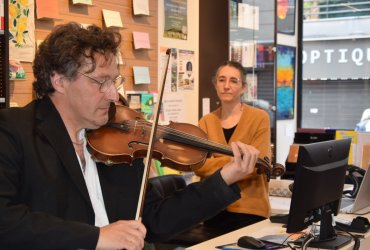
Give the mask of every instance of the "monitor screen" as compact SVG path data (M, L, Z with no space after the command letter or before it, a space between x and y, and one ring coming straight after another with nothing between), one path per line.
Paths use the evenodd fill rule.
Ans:
M287 233L294 233L299 232L311 225L312 223L320 221L320 231L318 236L308 245L316 247L318 243L320 248L325 246L319 244L329 244L329 248L333 244L339 244L343 245L347 243L346 241L349 237L342 239L340 235L336 236L332 221L333 215L337 215L343 190L351 141L349 137L348 139L333 140L302 145L299 146L296 174L294 180L290 209L288 218Z

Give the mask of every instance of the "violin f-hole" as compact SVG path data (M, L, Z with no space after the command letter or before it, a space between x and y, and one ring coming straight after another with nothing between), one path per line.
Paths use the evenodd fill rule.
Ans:
M147 145L148 147L148 143L144 143L139 141L131 141L127 144L130 149L133 149L134 148L133 144L138 145L142 145L146 147Z

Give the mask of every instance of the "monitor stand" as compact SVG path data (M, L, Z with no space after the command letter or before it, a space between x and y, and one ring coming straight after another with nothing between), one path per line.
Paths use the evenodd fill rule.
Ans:
M324 209L321 209L321 213L320 232L319 236L316 236L315 239L308 243L308 247L318 248L323 249L338 249L350 243L353 237L345 235L340 235L336 234L333 224L332 225L333 219L332 213L329 208L328 210ZM299 240L301 244L305 244L306 236L304 238Z
M352 237L351 236L343 235L337 235L334 239L325 241L319 240L314 240L309 243L308 247L324 249L338 249L350 243L352 239Z

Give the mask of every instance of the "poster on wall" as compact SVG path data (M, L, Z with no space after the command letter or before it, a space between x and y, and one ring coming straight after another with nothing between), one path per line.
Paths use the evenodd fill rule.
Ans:
M35 6L34 1L35 0L23 1L10 0L9 3L9 54L11 55L11 59L27 62L32 62L34 58L35 50L35 39L34 6Z
M168 77L166 78L170 80L169 88L170 86L170 92L177 92L178 74L178 49L176 48L171 48L170 62L169 63L170 77Z
M165 0L164 3L165 17L164 22L164 37L183 40L187 40L187 34L188 30L187 25L187 0Z
M177 92L178 69L177 64L177 57L178 57L176 48L171 48L171 53L167 70L167 74L165 82L164 91L165 92ZM160 63L159 68L160 78L158 78L162 81L164 76L164 72L163 71L166 64L166 51L170 48L165 47L161 47L160 50L159 54L160 58Z
M178 89L179 91L184 90L194 90L194 76L193 72L194 58L194 51L187 50L183 50L179 49L178 57Z
M295 33L295 18L296 0L277 0L277 9L276 7L277 13L277 32L292 35L296 34Z
M292 119L294 118L294 101L295 79L295 67L296 53L296 49L297 48L283 45L277 45L277 52L276 81L277 87L276 85L277 112L277 120Z
M167 75L164 90L164 92L173 92L171 93L182 91L193 91L194 89L194 60L194 51L174 48L171 48L171 52L170 59L167 71ZM160 60L159 71L161 75L160 79L162 79L163 72L166 61L166 52L168 48L164 47L161 47L159 57L160 55Z

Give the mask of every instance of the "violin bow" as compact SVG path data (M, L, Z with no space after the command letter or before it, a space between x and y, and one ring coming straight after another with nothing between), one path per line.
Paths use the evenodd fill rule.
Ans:
M142 213L147 182L149 175L153 149L155 140L159 117L165 83L166 82L167 74L170 59L171 51L170 47L166 52L166 63L162 74L163 78L161 82L161 86L160 86L156 104L153 110L153 119L151 131L145 161L144 171L141 184L139 197L137 209L135 219L140 221Z

